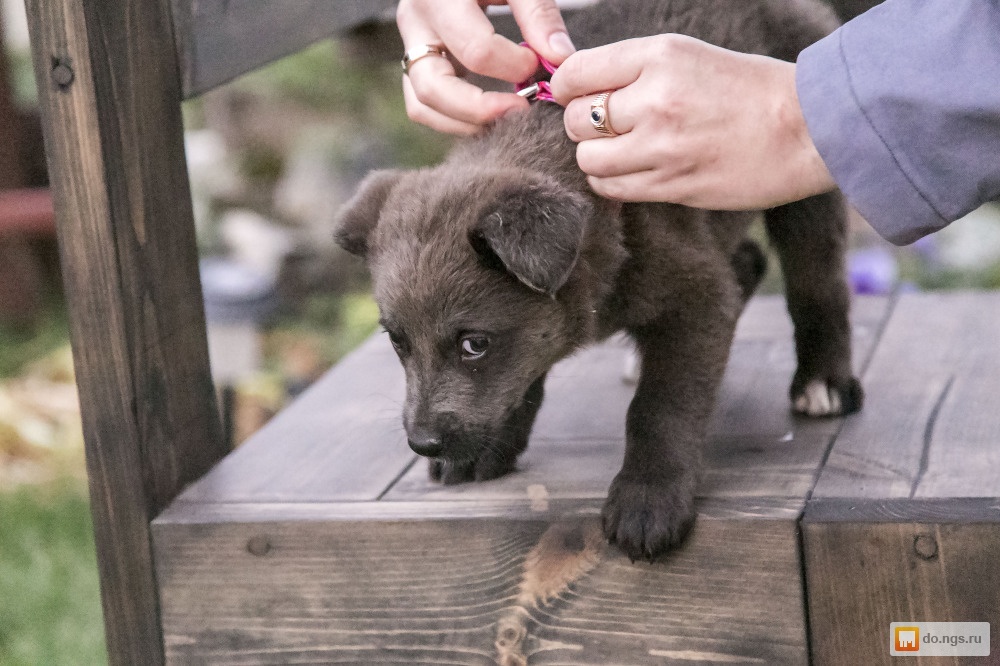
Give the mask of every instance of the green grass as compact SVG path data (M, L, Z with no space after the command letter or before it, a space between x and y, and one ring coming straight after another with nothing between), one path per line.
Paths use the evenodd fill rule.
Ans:
M77 483L63 482L45 487L24 487L15 491L0 492L0 666L46 666L106 664L106 658L96 562L87 496Z
M0 326L0 378L16 376L25 365L46 355L69 341L68 316L63 303L55 300L47 305L44 312L34 326L29 329L22 329Z

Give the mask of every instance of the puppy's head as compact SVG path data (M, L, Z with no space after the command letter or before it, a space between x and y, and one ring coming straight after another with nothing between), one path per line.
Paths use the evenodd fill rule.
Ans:
M414 172L384 171L371 174L341 214L336 235L341 247L366 258L382 323L404 367L407 387L403 421L411 447L418 453L456 465L475 465L485 457L508 469L525 445L541 396L541 381L549 367L581 343L580 305L574 297L575 273L591 208L591 200L543 174L512 170L458 169L449 165ZM476 478L492 475L477 469Z

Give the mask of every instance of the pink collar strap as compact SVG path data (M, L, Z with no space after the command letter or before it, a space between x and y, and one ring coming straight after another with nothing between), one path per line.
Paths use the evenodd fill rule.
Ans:
M550 85L548 80L536 80L535 76L515 85L515 93L531 101L544 101L556 103L554 98L551 92ZM526 42L522 42L520 45L532 50L542 68L550 75L556 71L557 67L533 50Z

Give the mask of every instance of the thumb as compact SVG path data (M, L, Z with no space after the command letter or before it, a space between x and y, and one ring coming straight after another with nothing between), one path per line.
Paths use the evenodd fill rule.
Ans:
M508 4L526 42L540 55L554 64L559 65L576 50L569 36L564 22L555 0L508 0Z

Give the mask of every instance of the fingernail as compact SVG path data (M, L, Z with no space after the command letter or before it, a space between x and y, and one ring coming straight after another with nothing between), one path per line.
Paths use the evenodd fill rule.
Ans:
M555 53L563 57L567 57L575 52L575 47L566 32L556 32L551 35L549 39L549 45Z

